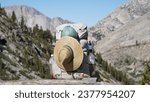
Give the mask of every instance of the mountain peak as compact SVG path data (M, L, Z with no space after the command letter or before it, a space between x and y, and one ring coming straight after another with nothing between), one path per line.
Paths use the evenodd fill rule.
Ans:
M15 5L11 6L5 7L5 9L8 15L11 16L12 12L14 11L18 20L19 21L20 21L22 16L24 17L25 23L27 26L32 28L33 27L37 24L43 28L44 30L48 29L53 33L55 32L55 28L59 25L66 23L70 23L70 21L64 20L62 18L58 17L52 19L46 16L34 8L30 7L31 6L21 5Z
M7 10L8 12L8 10L17 12L16 11L23 13L21 14L23 14L27 12L30 14L35 15L41 15L43 13L41 13L35 9L29 6L25 5L11 5L13 6L8 6L4 8Z

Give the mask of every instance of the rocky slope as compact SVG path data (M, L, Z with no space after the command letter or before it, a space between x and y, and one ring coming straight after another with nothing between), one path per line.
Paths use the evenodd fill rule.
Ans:
M91 39L95 41L96 41L100 40L106 36L111 36L110 33L115 31L121 28L125 25L129 23L131 21L137 18L142 16L150 10L150 0L129 0L127 3L117 8L110 14L105 18L97 23L96 25L90 28L90 31L92 34L90 38Z
M63 19L59 17L53 18L52 19L44 15L35 9L31 7L23 5L19 5L17 6L13 6L5 7L5 9L8 15L11 16L13 11L14 11L19 22L20 20L21 22L21 18L23 15L25 22L25 24L29 27L33 27L37 24L45 30L48 29L53 33L55 32L55 30L56 26L66 23L71 23L71 22L67 20L63 20Z
M95 26L90 29L93 34L91 38L93 40L97 41L95 46L95 50L97 53L101 53L103 58L109 62L116 70L117 72L121 72L125 74L125 76L130 84L141 84L143 79L143 74L145 70L145 65L150 59L150 53L149 55L150 47L150 0L128 0L130 1L122 6L121 6L115 10L103 20L99 21Z
M19 23L17 23L8 17L2 8L0 8L0 79L3 80L18 80L33 79L50 78L50 74L48 60L50 57L51 52L52 54L51 45L52 41L53 43L53 38L50 32L51 31L44 31L41 29L35 28L32 30L24 25L22 25Z

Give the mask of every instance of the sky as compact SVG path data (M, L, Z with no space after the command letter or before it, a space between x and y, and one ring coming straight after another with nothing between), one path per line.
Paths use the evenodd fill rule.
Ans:
M96 24L97 22L98 21L102 19L112 12L114 9L127 2L129 0L0 0L0 1L2 7L6 6L19 5L25 5L30 6L36 9L45 15L51 18L56 17L60 17L62 18L73 22L86 24L88 26L92 26Z

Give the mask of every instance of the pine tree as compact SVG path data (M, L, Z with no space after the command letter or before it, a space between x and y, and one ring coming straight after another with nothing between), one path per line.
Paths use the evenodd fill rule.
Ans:
M149 60L146 64L144 75L143 84L149 84L150 86L150 62Z
M22 15L20 25L23 30L25 24L24 19L24 17Z
M33 28L33 33L38 33L39 29L39 27L37 23Z
M14 23L16 20L16 15L14 11L13 10L11 18Z

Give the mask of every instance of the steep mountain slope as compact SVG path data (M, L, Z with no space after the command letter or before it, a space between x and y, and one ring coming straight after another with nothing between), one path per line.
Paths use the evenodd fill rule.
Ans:
M48 29L53 33L55 32L55 27L61 24L67 23L71 23L70 21L64 20L63 19L59 17L53 18L52 19L44 15L35 9L31 7L23 5L19 5L21 6L13 6L5 7L5 9L7 13L9 16L12 15L13 10L14 11L18 20L19 21L20 21L22 16L24 17L25 23L28 27L33 27L37 24L45 30Z
M126 76L133 80L139 82L137 81L142 80L142 74L144 71L144 67L146 63L150 58L150 53L149 55L150 47L150 32L149 34L150 28L150 12L148 12L148 13L141 17L132 21L125 26L121 29L110 34L114 36L104 38L103 41L98 42L96 46L95 47L96 52L101 52L103 57L104 58L110 63L114 65L117 69L122 71L128 74L130 74Z
M116 9L110 14L107 17L100 21L94 26L90 28L90 33L91 31L92 35L90 35L90 39L94 40L95 41L101 40L103 38L107 36L111 36L110 33L115 31L121 28L128 23L133 20L137 18L142 16L150 10L150 0L129 0L128 3L125 4L121 6Z
M98 40L95 46L95 50L97 53L101 53L103 58L109 63L111 64L116 71L116 72L120 72L124 74L124 77L126 77L128 82L128 84L141 84L143 79L143 74L145 70L146 64L150 59L150 53L149 55L150 47L150 0L128 0L130 1L126 4L118 8L114 11L107 17L103 20L97 23L96 27L91 28L91 32L93 32L94 33L92 38L94 38L94 40Z
M14 22L9 16L7 16L2 8L0 8L0 79L3 80L18 80L33 79L50 78L50 74L48 61L52 52L51 47L51 43L53 42L53 38L49 30L45 31L44 31L41 29L35 28L32 30L24 25L22 25L19 23Z

